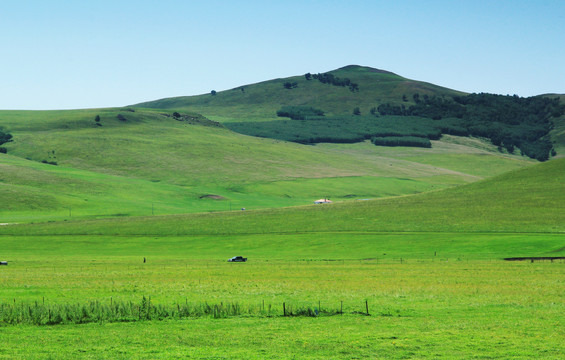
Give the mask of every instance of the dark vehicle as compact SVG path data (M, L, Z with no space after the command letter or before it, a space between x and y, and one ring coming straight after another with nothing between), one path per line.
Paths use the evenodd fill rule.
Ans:
M228 262L246 262L247 260L248 259L241 256L236 256L234 257L233 257L229 259L228 258Z
M0 265L8 265L8 262L6 261L0 261Z

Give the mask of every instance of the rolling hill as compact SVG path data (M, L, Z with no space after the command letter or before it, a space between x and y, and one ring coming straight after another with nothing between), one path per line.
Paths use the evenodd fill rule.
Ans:
M3 222L58 220L81 217L96 217L163 214L275 207L307 204L318 198L327 196L335 200L385 197L417 193L466 183L529 164L521 157L498 153L492 146L476 147L480 142L459 141L455 138L439 141L433 150L379 148L366 143L346 145L323 144L312 146L251 137L235 133L197 114L187 113L176 119L170 112L121 108L66 111L0 111L0 124L14 136L13 141L5 144L8 154L0 154L0 195L3 204L0 214Z
M334 86L314 80L307 80L304 75L266 81L255 84L245 85L229 90L216 92L216 95L209 94L169 98L132 105L136 107L163 109L188 109L200 113L213 120L222 122L276 119L276 111L285 105L305 105L322 109L329 115L349 115L355 107L359 107L362 113L369 113L371 108L381 103L403 103L402 99L403 95L409 96L408 101L412 102L412 94L417 93L430 96L449 96L464 95L464 93L428 83L411 80L390 72L369 67L351 65L329 72L336 77L349 80L359 85L359 91L353 92L346 86ZM293 83L297 86L289 90L283 86L284 83Z
M430 140L435 140L446 134L487 138L495 145L512 153L517 152L543 162L556 154L556 147L560 149L560 138L554 128L554 122L560 122L559 117L565 114L565 105L559 103L558 96L540 96L527 98L489 94L467 94L427 83L407 79L393 73L368 67L351 65L329 72L278 79L198 96L169 98L134 105L140 107L163 109L189 109L221 122L234 131L244 134L302 143L334 142L339 143L357 142L370 139L377 145L431 147Z

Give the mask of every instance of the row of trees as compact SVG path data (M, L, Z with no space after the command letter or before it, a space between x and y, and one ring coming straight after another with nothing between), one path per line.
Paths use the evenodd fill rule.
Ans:
M438 140L441 136L441 131L433 120L413 117L387 116L376 118L372 116L352 116L322 117L314 117L299 121L287 120L256 122L226 123L225 126L234 131L249 135L290 141L307 144L323 142L340 143L354 143L374 138L399 137L417 137L425 140L402 139L404 146L427 146L427 140ZM388 140L386 145L391 146L392 142ZM415 142L419 145L409 145Z
M401 146L430 148L432 148L431 141L427 138L411 136L390 136L388 137L373 137L371 140L372 143L379 146L392 146L390 147Z
M324 73L312 74L309 73L305 74L306 81L307 80L315 79L325 84L330 84L335 86L348 87L350 91L354 92L358 92L359 88L358 84L353 82L348 78L340 78L330 73Z
M414 105L410 106L390 104L382 104L370 111L374 115L379 114L383 116L395 115L400 116L415 116L437 120L443 120L442 132L463 136L478 136L490 139L493 144L512 153L519 147L523 154L541 161L547 160L551 154L555 153L548 136L549 132L553 127L552 119L565 114L565 106L560 103L559 98L535 97L524 98L516 96L507 96L481 93L449 98L413 94Z

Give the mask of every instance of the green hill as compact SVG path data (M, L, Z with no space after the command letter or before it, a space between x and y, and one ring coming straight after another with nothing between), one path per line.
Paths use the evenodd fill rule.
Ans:
M329 72L340 79L348 79L358 85L359 91L353 92L346 86L334 86L314 80L309 80L303 75L280 79L275 79L254 84L246 85L229 90L216 92L216 95L208 94L193 96L182 96L141 103L133 106L160 109L189 109L203 114L207 117L220 122L277 119L276 112L281 106L290 105L298 106L305 105L323 109L327 115L349 115L355 107L359 107L362 113L369 113L371 108L383 103L403 103L403 95L407 95L412 103L412 94L417 93L432 96L448 96L463 95L464 93L427 83L411 80L389 72L368 67L351 65ZM286 82L297 84L294 88L288 89L283 86Z
M427 83L410 80L389 72L366 67L352 65L322 74L310 74L268 81L204 95L163 99L139 104L134 106L161 109L189 109L221 122L234 131L249 135L303 143L318 143L323 142L350 143L371 139L376 145L432 147L430 140L435 140L446 134L487 138L495 145L512 153L517 152L541 161L545 161L556 154L555 147L560 148L560 138L551 143L549 133L553 127L554 120L565 113L565 105L560 104L555 96L548 98L542 96L526 98L488 94L466 94Z
M324 144L312 146L251 137L235 133L197 114L184 112L176 119L171 112L122 108L61 111L0 111L0 125L13 136L13 141L4 144L8 154L0 154L0 214L1 222L60 220L73 218L163 214L276 207L309 204L320 197L330 197L335 200L353 200L359 198L375 198L418 193L470 182L529 164L520 157L500 154L492 147L477 148L479 143L457 141L447 138L436 143L436 148L423 152L413 149L376 147L366 143L346 145Z

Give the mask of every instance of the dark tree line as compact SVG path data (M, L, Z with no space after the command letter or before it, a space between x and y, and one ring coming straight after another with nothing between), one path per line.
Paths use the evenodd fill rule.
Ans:
M431 140L439 140L443 134L463 136L476 136L490 139L493 144L513 154L518 148L523 155L543 161L556 154L547 135L553 126L552 119L565 113L565 106L561 105L558 98L554 99L539 97L525 98L487 94L476 94L451 98L414 94L412 98L414 102L400 105L392 104L382 104L369 110L371 115L362 115L359 108L355 108L351 116L325 116L322 110L306 106L285 106L276 112L278 116L301 121L278 121L231 123L225 125L234 131L250 135L284 140L308 144L320 142L349 143L371 139L376 145L431 147Z
M362 116L348 115L350 116L318 117L309 118L300 121L288 120L257 122L226 123L226 127L237 132L249 135L290 141L307 144L323 142L338 143L353 143L376 138L396 137L396 140L401 137L412 137L423 138L418 140L408 138L401 140L405 146L422 146L426 147L430 140L438 140L441 136L441 131L435 125L434 120L421 118L394 116L384 116L377 119L372 116ZM394 146L399 146L397 141ZM413 143L418 145L410 145Z
M371 138L371 142L376 145L381 146L391 146L393 147L398 146L419 147L430 148L432 147L431 142L428 138L419 137L411 136L391 136L387 137L375 137Z
M523 154L541 161L547 160L554 151L547 135L553 126L552 118L565 114L565 106L560 103L558 98L534 97L524 98L516 96L507 96L481 93L449 98L413 94L414 105L408 107L404 105L382 104L378 106L377 111L381 115L417 116L437 120L442 120L442 132L462 136L476 136L488 138L495 145L512 153L519 147Z
M335 86L348 87L350 91L354 92L358 92L359 88L358 84L353 82L348 78L340 78L330 73L322 73L314 74L307 73L305 76L306 80L311 80L312 78L317 80L324 84L330 84Z

